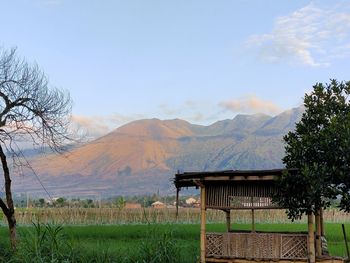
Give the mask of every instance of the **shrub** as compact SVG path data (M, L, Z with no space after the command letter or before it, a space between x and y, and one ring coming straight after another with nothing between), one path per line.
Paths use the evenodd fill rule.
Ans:
M13 258L13 262L46 262L71 262L72 255L73 250L71 246L63 232L63 229L61 225L56 226L48 224L33 223L34 231L27 230L26 232L22 233L18 249L16 253Z

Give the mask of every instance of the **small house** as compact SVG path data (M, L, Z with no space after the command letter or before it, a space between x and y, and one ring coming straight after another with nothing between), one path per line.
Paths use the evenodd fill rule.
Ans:
M157 201L153 203L150 205L154 208L164 208L167 206L165 204L159 201Z
M141 204L137 203L130 203L128 202L126 203L124 208L129 209L141 209Z
M194 207L198 208L200 205L200 204L199 200L194 199L196 198L191 197L185 200L186 206L190 207Z
M197 201L197 200L191 197L187 199L186 198L185 203L188 205L192 205L198 202Z

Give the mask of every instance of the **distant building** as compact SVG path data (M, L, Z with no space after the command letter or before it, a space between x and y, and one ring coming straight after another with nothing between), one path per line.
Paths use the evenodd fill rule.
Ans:
M191 197L187 199L186 198L185 202L187 206L194 207L198 207L200 206L200 202L194 198Z
M197 203L197 200L191 197L187 199L185 200L187 201L185 201L187 205L194 205L192 204Z
M165 204L159 201L157 201L153 203L150 205L154 208L165 208L166 207Z
M129 209L139 209L141 208L141 204L137 203L127 203L129 202L126 203L124 208Z

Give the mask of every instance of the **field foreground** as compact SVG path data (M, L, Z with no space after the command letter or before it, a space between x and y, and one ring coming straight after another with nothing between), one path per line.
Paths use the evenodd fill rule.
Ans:
M46 256L59 259L51 262L197 262L199 251L199 236L200 228L199 224L155 224L133 225L113 225L103 226L99 225L75 226L64 226L63 228L51 225L28 226L19 228L20 243L18 255L11 256L6 253L8 245L6 226L0 226L0 262L6 262L10 260L17 262L40 262ZM346 256L346 251L341 228L341 224L327 223L325 226L330 254L336 256ZM306 223L290 223L288 224L257 224L255 229L263 231L306 231ZM207 232L225 232L225 224L207 224ZM247 230L251 228L250 224L234 224L233 229ZM350 232L350 224L346 224L346 229ZM43 250L39 250L40 245L45 246ZM46 239L46 244L41 240Z

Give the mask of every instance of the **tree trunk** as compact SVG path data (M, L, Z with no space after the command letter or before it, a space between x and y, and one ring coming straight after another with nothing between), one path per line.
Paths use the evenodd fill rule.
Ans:
M314 263L316 262L315 257L315 248L314 229L314 220L312 212L307 215L308 225L308 262L310 263Z
M5 183L6 204L0 197L0 206L6 217L8 222L10 240L12 249L15 250L16 248L17 242L16 227L16 223L14 207L13 198L12 200L11 181L10 174L7 162L6 156L1 145L0 143L0 157L4 175Z
M320 211L320 215L321 229L321 236L325 236L324 224L323 213L323 208L321 208Z
M322 257L322 248L321 231L321 221L320 210L318 209L315 215L316 234L316 256L320 257L321 255Z

